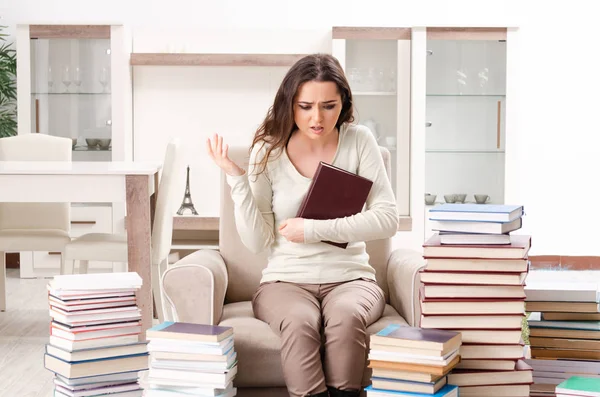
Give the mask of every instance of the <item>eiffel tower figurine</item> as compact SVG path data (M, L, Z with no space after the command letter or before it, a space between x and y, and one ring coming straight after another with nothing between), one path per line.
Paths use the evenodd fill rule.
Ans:
M185 210L187 209L191 210L192 214L194 215L198 215L197 211L195 209L191 198L189 182L189 176L190 168L188 165L187 170L187 176L186 187L182 204L178 211L177 212L178 215L183 215Z

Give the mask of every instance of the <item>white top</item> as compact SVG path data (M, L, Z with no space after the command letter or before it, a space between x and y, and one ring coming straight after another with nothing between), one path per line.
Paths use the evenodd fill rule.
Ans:
M302 283L325 283L346 281L358 278L375 279L375 270L369 263L365 241L388 238L397 232L398 214L395 199L376 140L366 127L353 125L341 127L337 150L333 161L334 165L372 180L373 184L363 212L349 217L330 220L305 220L304 243L291 243L277 232L278 225L287 219L294 218L312 180L300 174L284 151L270 154L276 159L270 160L265 171L256 177L253 164L257 164L267 151L258 144L251 153L249 172L239 176L227 176L235 208L235 222L242 241L254 253L269 248L268 266L263 270L262 282L277 280ZM349 243L346 249L320 242L324 240Z
M140 162L96 161L0 161L0 175L154 175L161 167L160 163Z

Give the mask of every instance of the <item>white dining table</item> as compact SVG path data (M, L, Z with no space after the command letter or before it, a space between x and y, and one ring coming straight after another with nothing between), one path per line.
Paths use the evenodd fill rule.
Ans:
M158 187L158 173L162 164L143 162L95 162L75 161L71 162L53 161L0 161L0 202L40 203L65 202L92 203L109 203L122 202L126 203L126 223L128 247L128 271L137 272L144 282L137 294L137 302L142 314L142 328L141 339L145 339L145 331L152 326L153 310L151 288L151 230L155 192Z

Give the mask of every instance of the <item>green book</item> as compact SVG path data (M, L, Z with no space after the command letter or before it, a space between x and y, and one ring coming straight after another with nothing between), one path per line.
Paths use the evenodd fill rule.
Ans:
M596 378L589 378L577 376L573 376L556 386L555 394L559 394L560 393L573 394L573 392L579 392L575 395L582 396L588 396L593 397L600 396L600 379Z

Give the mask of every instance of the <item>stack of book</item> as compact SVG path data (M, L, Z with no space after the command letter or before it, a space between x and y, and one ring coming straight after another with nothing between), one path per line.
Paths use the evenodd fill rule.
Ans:
M522 325L525 314L525 283L529 269L528 254L531 244L531 236L508 234L521 226L522 206L449 204L437 206L430 213L436 230L440 230L424 243L424 256L427 263L421 274L420 300L421 312L420 327L459 331L462 336L462 345L460 349L461 362L448 378L448 383L460 386L460 395L464 397L474 396L529 396L532 373L531 367L524 360L524 343L522 339Z
M481 244L494 245L510 244L510 232L518 230L522 227L522 218L524 214L524 208L520 205L504 205L470 204L444 204L433 207L429 211L430 228L439 233L441 244Z
M599 308L600 296L597 283L578 280L569 280L560 272L553 272L553 277L540 277L543 279L527 286L526 291L527 296L526 303L527 311L531 313L528 319L531 359L526 361L534 368L534 385L532 389L536 396L553 396L555 386L573 376L600 378L600 312Z
M459 349L461 345L461 335L456 332L424 329L394 324L391 324L376 334L370 337L369 366L372 370L371 385L366 388L367 397L414 396L457 397L458 393L458 388L447 384L447 375L460 361Z
M573 376L559 384L556 388L557 397L600 397L600 379L594 378Z
M139 382L139 372L148 369L147 343L139 342L141 331L141 312L136 303L135 292L143 285L138 273L122 273L66 275L55 276L47 285L51 320L49 341L44 358L45 368L55 373L55 397L68 397L81 396L90 397L111 394L121 397L140 397L144 394Z
M229 397L235 396L237 391L233 385L233 381L237 373L237 356L234 346L233 328L218 326L177 322L165 322L146 331L150 360L145 397L173 397L196 396Z

